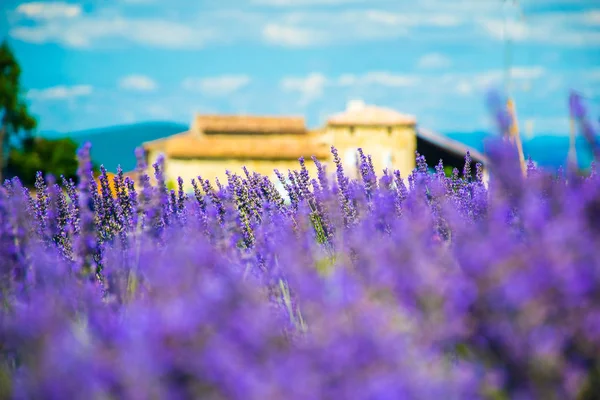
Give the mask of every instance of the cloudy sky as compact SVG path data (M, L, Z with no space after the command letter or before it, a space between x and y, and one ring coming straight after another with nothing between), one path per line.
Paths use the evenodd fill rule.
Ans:
M68 131L141 121L162 120L188 123L195 112L305 115L310 128L320 125L329 114L343 110L348 100L359 99L415 115L422 126L443 132L470 131L489 128L483 100L487 87L502 84L505 61L505 32L512 40L512 90L517 102L519 117L536 134L546 133L559 134L567 132L566 105L568 90L573 87L596 99L600 96L600 0L520 0L520 6L504 5L501 0L123 0L44 2L0 1L0 35L8 38L23 66L23 80L33 112L39 117L42 130ZM595 112L600 111L598 100L591 100Z

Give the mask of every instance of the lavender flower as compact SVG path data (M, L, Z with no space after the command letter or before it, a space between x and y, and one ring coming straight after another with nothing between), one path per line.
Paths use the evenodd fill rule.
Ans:
M78 205L80 222L78 233L75 244L75 255L77 262L76 269L79 273L93 278L99 270L97 255L98 255L99 248L95 233L94 212L98 211L98 201L94 200L97 190L94 184L90 155L91 144L86 143L78 151L79 164L78 175L80 181L78 188Z
M508 136L513 122L512 117L509 111L508 111L506 99L496 90L489 90L487 97L487 104L493 116L496 123L501 136L503 137Z
M593 126L587 117L587 111L583 103L581 96L575 92L571 92L569 99L569 106L572 117L579 123L581 132L587 141L596 161L600 159L600 142L597 137L597 133Z
M180 178L176 190L167 191L160 162L155 167L157 186L151 186L142 153L138 151L139 186L117 171L114 198L104 177L97 186L91 169L89 144L79 150L78 187L63 178L61 187L40 176L35 197L14 178L0 186L0 368L2 397L12 398L231 398L235 399L378 398L400 399L551 398L596 398L599 394L595 380L600 351L599 255L600 181L595 173L587 177L556 176L532 165L524 177L512 147L500 142L490 151L490 184L483 183L483 165L477 164L473 178L469 153L462 174L456 169L446 178L442 162L431 173L423 156L417 155L417 167L408 177L408 188L398 170L376 175L369 156L361 152L358 180L345 176L336 148L332 148L337 176L329 182L323 166L317 163L317 177L311 177L302 158L298 170L276 174L294 201L286 205L269 178L243 168L243 175L228 173L228 182L212 184L201 177L191 181L195 198L187 198Z

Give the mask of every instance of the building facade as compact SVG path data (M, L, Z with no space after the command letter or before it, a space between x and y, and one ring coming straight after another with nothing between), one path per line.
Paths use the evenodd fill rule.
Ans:
M403 114L391 109L373 106L355 101L349 103L346 110L330 117L324 126L315 130L308 130L302 117L271 117L236 115L196 115L188 131L143 144L149 165L153 164L161 153L165 158L165 173L167 181L172 185L180 176L188 186L191 180L200 177L213 181L227 182L226 171L243 175L242 168L275 178L275 168L284 173L299 168L298 158L304 157L311 176L316 176L316 168L310 157L314 156L326 166L329 172L334 172L333 157L330 146L337 148L347 174L357 177L357 149L362 148L364 153L371 156L376 171L379 175L384 168L399 169L404 178L415 168L415 151L419 150L419 143L430 152L436 150L435 156L448 153L446 158L464 157L466 151L470 150L476 161L483 162L484 157L473 150L442 137L436 143L436 136L429 133L421 134L417 128L416 119L412 116ZM438 159L428 161L437 163Z

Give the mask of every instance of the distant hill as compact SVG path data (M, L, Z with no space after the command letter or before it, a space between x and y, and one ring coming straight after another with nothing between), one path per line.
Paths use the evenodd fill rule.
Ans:
M565 166L569 148L569 137L565 135L564 136L552 135L539 135L533 138L523 141L523 148L526 158L530 156L538 165L551 169L556 169L560 166ZM484 132L473 132L471 133L447 133L446 136L463 143L480 151L485 151L485 140L494 136ZM576 146L579 165L583 168L589 167L592 160L593 156L588 147L586 140L579 135L576 139Z
M144 142L154 140L185 131L189 128L187 125L169 122L148 122L146 123L140 123L87 130L68 133L50 132L45 132L41 133L42 136L55 138L60 137L70 137L78 143L82 144L89 141L92 145L92 158L99 164L103 164L108 171L115 172L119 163L125 172L135 169L136 164L135 153L135 148L139 146Z
M124 171L134 170L136 162L134 154L135 148L139 146L144 142L158 139L188 130L188 126L184 124L168 122L148 122L127 125L122 125L68 133L52 132L44 132L40 135L47 137L70 137L80 144L88 141L92 143L92 157L98 164L103 164L108 171L115 172L119 163ZM565 164L568 152L569 140L567 136L545 135L539 135L532 139L523 141L525 157L529 156L541 166L553 169ZM485 140L493 136L489 133L479 131L470 133L458 132L451 132L444 134L448 137L480 151L485 151ZM582 167L589 167L592 156L583 137L577 137L577 146L579 162Z

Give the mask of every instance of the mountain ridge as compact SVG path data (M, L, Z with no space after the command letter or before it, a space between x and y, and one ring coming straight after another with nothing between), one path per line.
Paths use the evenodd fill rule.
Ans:
M104 166L109 172L116 172L118 165L125 171L131 171L136 167L135 148L140 146L144 142L155 140L185 131L189 128L188 125L174 122L156 121L109 126L104 128L95 128L67 133L51 132L42 132L40 136L51 138L70 138L80 145L90 141L92 145L91 155L95 162Z

